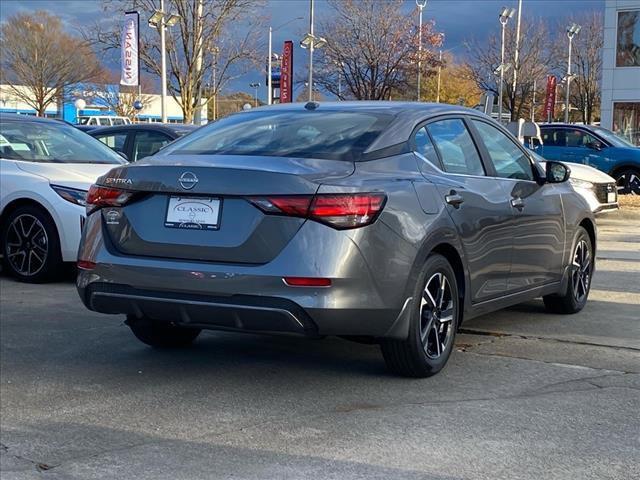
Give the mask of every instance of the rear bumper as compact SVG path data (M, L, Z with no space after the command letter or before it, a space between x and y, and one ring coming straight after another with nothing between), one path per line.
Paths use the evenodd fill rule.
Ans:
M139 318L146 317L158 321L205 329L253 332L290 333L308 336L329 335L370 335L376 337L386 336L387 332L399 316L399 312L392 309L306 309L286 298L249 295L220 296L146 290L125 285L100 282L94 282L83 288L79 287L79 292L84 305L91 310L108 314L128 314ZM87 272L80 272L80 276L87 275Z
M145 316L159 320L211 329L299 333L305 335L362 335L378 337L401 335L392 328L400 317L409 310L405 292L410 268L405 263L385 261L373 266L367 262L349 232L339 231L314 222L307 222L274 260L264 265L225 264L202 261L175 260L162 258L122 255L115 251L102 231L98 215L89 215L79 253L79 259L95 263L95 269L79 271L77 285L80 296L87 308L103 313ZM284 276L324 278L331 278L331 287L291 287L282 282ZM406 255L407 260L413 261L413 257Z

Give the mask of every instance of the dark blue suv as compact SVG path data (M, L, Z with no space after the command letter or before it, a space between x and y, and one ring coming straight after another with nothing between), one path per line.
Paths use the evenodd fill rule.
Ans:
M640 194L640 149L607 129L597 126L554 124L540 124L543 145L536 148L536 152L546 159L585 164L601 170L616 179L619 193Z

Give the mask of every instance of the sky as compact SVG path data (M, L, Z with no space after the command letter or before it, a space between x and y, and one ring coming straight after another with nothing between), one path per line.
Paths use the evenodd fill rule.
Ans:
M498 14L502 6L517 7L518 0L428 0L424 13L424 21L434 20L436 30L444 33L444 50L450 50L453 55L464 55L463 42L474 39L482 40L492 33L499 33ZM0 0L0 20L4 21L13 14L22 11L47 10L61 17L69 29L90 25L104 17L100 0ZM297 46L301 33L308 30L309 0L265 0L264 7L252 13L269 19L274 28L297 17L304 17L293 21L284 27L274 31L273 36L274 51L279 53L285 40L293 40ZM604 0L523 0L523 19L541 19L547 22L550 27L565 23L571 14L594 12L604 12ZM265 74L261 72L252 72L232 83L227 90L253 92L248 83L259 82L264 84ZM315 12L316 22L330 15L331 10L325 0L316 0ZM294 54L295 69L299 71L305 69L307 51L297 48ZM407 12L415 11L416 23L418 18L417 8L414 0L405 0L404 7ZM260 97L264 100L266 96L266 88L262 88ZM265 30L265 46L268 33L268 26ZM267 54L265 47L265 59Z

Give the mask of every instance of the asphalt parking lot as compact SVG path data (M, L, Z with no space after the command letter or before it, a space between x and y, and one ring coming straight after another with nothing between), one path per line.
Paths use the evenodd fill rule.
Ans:
M399 379L387 373L377 347L333 339L317 340L207 332L189 350L157 352L136 341L120 318L86 311L77 297L72 281L34 287L0 277L0 443L0 473L3 480L40 478L63 479L212 479L401 478L434 480L473 479L640 479L640 218L616 214L599 220L600 239L597 269L589 302L583 312L572 316L547 315L539 300L469 321L457 341L457 349L445 371L433 378L420 380Z

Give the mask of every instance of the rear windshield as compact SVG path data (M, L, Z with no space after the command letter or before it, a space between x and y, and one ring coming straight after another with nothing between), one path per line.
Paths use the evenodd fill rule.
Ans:
M163 149L168 155L175 154L207 155L212 154L293 157L356 161L393 118L389 115L365 112L311 111L272 111L245 112L231 116L199 129Z

